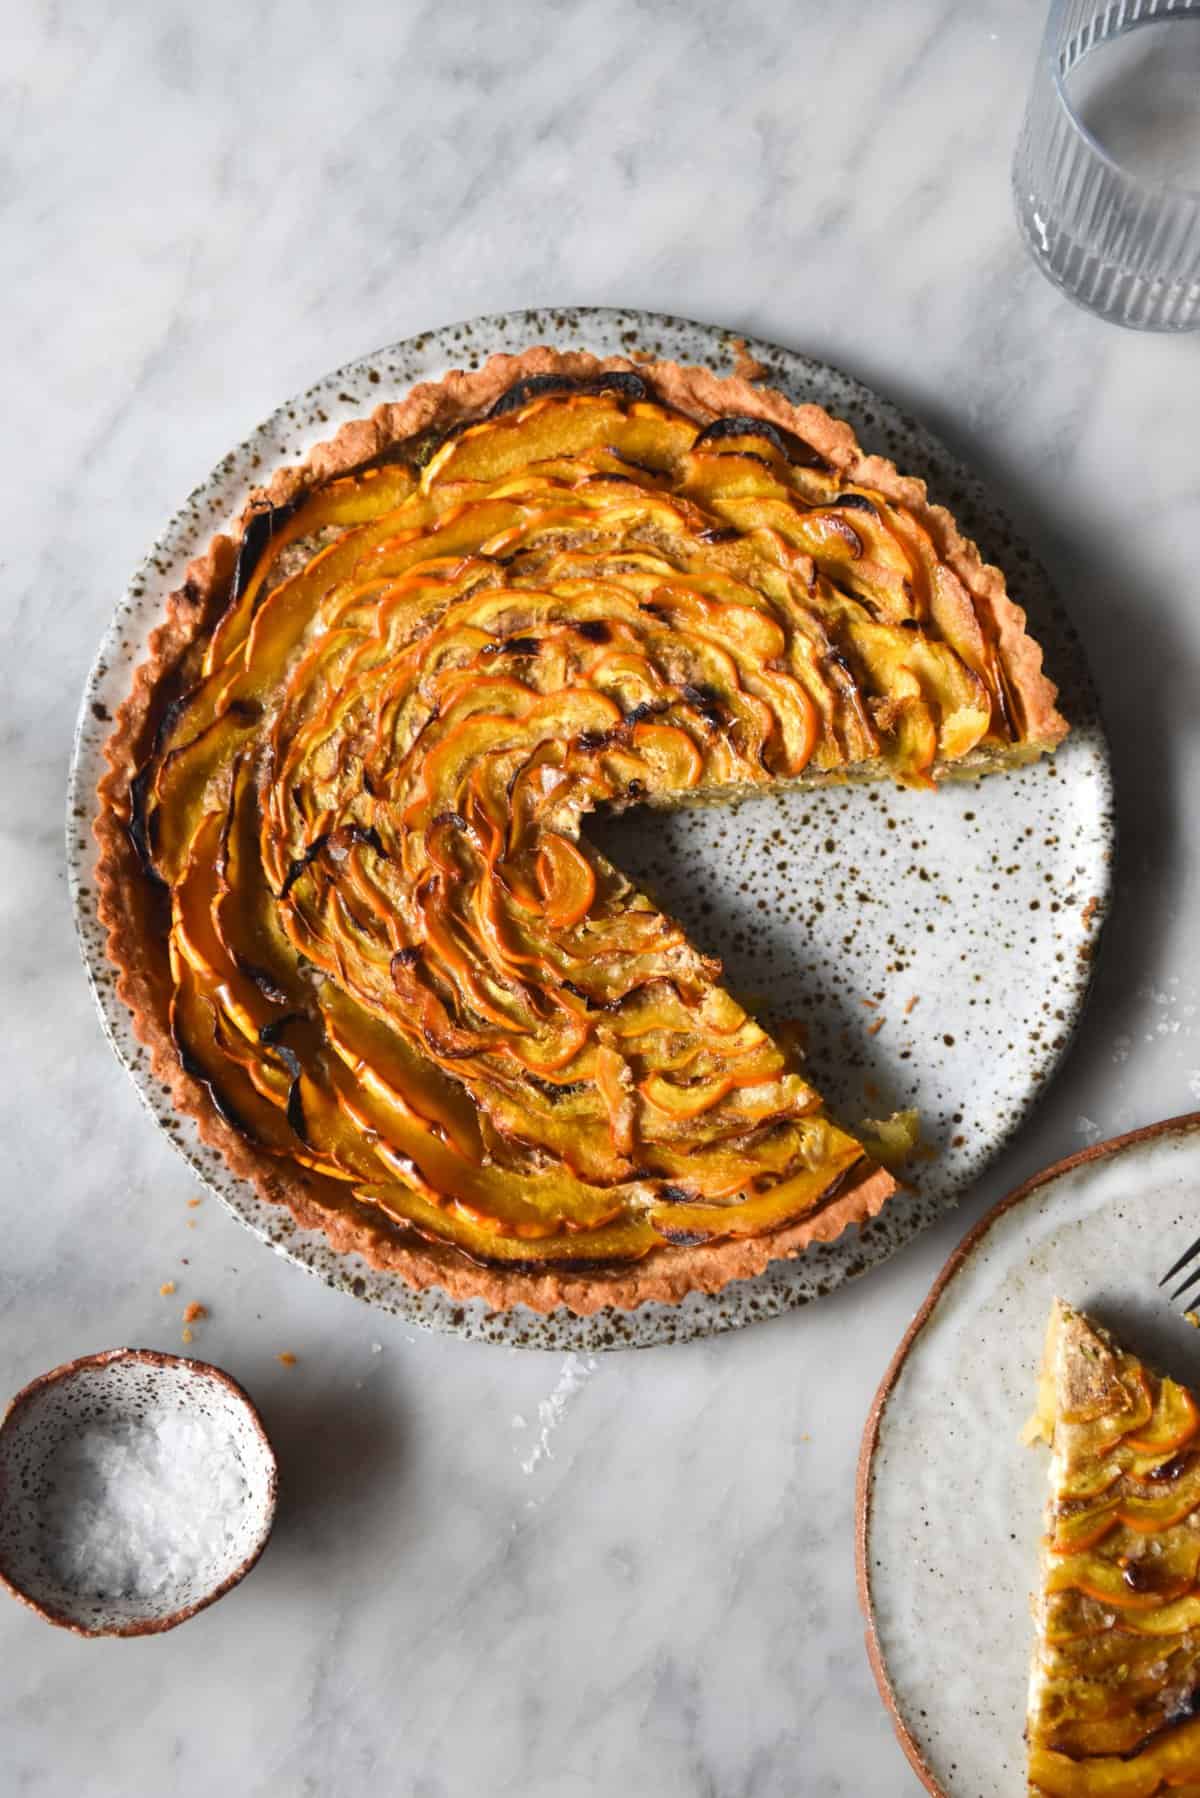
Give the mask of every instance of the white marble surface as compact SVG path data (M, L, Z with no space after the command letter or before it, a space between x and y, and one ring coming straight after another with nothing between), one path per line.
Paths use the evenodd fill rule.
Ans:
M1200 343L1127 336L1074 311L1027 265L1010 216L1006 172L1042 11L1033 0L889 5L537 4L51 4L19 0L7 15L0 244L5 365L2 773L4 1249L0 1259L0 1392L74 1353L128 1341L175 1348L186 1299L211 1306L195 1347L236 1372L260 1400L282 1454L284 1489L276 1541L243 1590L162 1641L84 1644L0 1602L0 1792L41 1798L398 1793L444 1798L477 1793L906 1797L918 1790L893 1741L865 1662L852 1580L852 1477L861 1421L897 1337L968 1218L1023 1174L1089 1139L1200 1104L1200 756L1195 423ZM858 1287L755 1332L591 1364L419 1337L281 1264L193 1187L105 1047L77 961L62 869L62 797L76 695L114 596L169 509L278 398L354 353L451 317L555 300L637 304L718 320L825 355L899 398L987 473L1049 562L1089 638L1116 745L1124 855L1117 904L1084 1038L1036 1119L959 1213Z

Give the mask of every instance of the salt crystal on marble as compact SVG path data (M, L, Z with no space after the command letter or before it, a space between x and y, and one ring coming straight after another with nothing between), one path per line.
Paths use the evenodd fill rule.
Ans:
M166 1408L148 1421L92 1423L57 1447L46 1467L47 1487L41 1517L48 1559L57 1577L70 1589L100 1597L154 1598L173 1589L199 1585L199 1597L215 1568L219 1580L235 1541L250 1488L241 1467L234 1433L227 1420Z

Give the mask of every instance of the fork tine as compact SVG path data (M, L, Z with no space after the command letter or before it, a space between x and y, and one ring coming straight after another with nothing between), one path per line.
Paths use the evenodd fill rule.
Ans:
M1164 1285L1190 1261L1200 1254L1200 1237L1198 1237L1183 1253L1162 1278L1159 1282L1160 1287Z
M1174 1302L1190 1289L1200 1284L1200 1267L1190 1275L1169 1295L1170 1302Z

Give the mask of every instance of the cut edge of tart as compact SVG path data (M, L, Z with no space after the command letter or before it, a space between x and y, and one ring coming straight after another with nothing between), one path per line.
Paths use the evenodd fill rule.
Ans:
M493 357L475 372L454 371L441 381L417 386L401 402L385 403L370 417L345 424L330 441L316 447L302 465L277 470L267 486L250 495L236 537L216 536L206 553L189 566L183 586L171 596L165 620L149 638L149 659L138 670L105 750L110 770L99 785L102 805L95 827L100 852L97 871L99 914L108 931L109 956L118 969L118 990L134 1017L134 1030L148 1048L153 1072L171 1091L176 1108L193 1116L203 1139L220 1150L235 1174L252 1180L264 1199L286 1204L301 1226L321 1228L338 1251L356 1251L417 1287L437 1285L457 1299L478 1296L497 1308L523 1303L537 1311L561 1306L585 1314L605 1306L628 1308L650 1299L677 1303L689 1291L717 1291L729 1281L761 1272L772 1260L799 1253L811 1243L833 1241L850 1224L862 1224L884 1205L897 1183L862 1147L824 1117L815 1094L771 1061L769 1078L789 1082L792 1124L813 1174L794 1213L770 1218L768 1206L757 1233L737 1235L733 1203L716 1226L704 1221L716 1215L705 1193L671 1187L673 1204L681 1201L678 1228L667 1226L646 1246L646 1230L639 1229L635 1259L574 1258L559 1243L557 1267L541 1250L537 1220L513 1226L531 1245L527 1254L506 1243L504 1257L478 1253L477 1210L450 1202L468 1235L468 1246L439 1235L440 1219L427 1208L414 1218L390 1215L379 1203L372 1182L346 1170L359 1168L353 1152L344 1165L332 1166L321 1154L305 1155L306 1164L270 1153L248 1133L245 1116L213 1081L174 1023L178 985L192 983L192 971L206 968L203 946L196 947L209 928L205 920L212 906L219 908L223 895L200 889L203 905L198 902L194 928L176 907L171 916L171 960L164 947L164 921L158 897L141 859L146 853L145 771L154 766L155 792L163 760L173 755L181 691L202 685L201 647L210 646L218 628L230 635L229 619L277 522L344 477L355 477L361 486L378 470L381 480L411 461L419 469L459 455L453 443L466 444L471 455L471 427L494 411L517 412L521 407L537 409L537 401L569 390L597 394L632 383L673 416L715 438L710 462L732 461L763 489L763 478L755 465L766 465L785 441L812 455L814 464L835 478L838 504L825 507L822 517L841 509L829 529L834 552L862 557L867 529L860 512L873 513L878 503L904 522L901 538L909 544L914 572L921 557L928 584L937 590L926 601L949 630L971 633L985 645L991 673L986 688L972 675L962 676L968 702L948 721L943 711L941 736L920 735L918 702L898 701L870 716L863 714L863 730L877 744L873 758L856 767L847 751L839 762L831 749L823 766L804 767L807 756L777 757L765 775L755 769L752 782L737 784L737 757L731 748L719 764L720 776L710 791L707 766L683 741L687 733L674 727L676 712L659 728L672 700L657 700L656 708L636 707L625 715L635 719L640 711L647 725L627 724L610 733L616 741L613 755L628 755L635 746L652 767L666 768L659 782L629 781L628 789L640 802L675 804L684 799L735 798L767 786L829 784L846 778L909 778L929 786L941 775L975 774L1032 760L1043 751L1052 750L1068 728L1054 707L1055 689L1042 672L1040 647L1026 632L1023 611L1008 597L1000 571L981 563L977 550L960 535L948 511L929 504L922 481L901 476L887 460L863 455L849 427L813 405L794 406L771 390L672 363L634 363L624 358L597 359L583 352L558 352L544 346L519 355ZM598 881L620 880L592 850L582 853L572 819L554 821L552 852L533 863L535 881L523 891L518 880L503 888L505 900L549 914L560 937L580 920L590 925L588 910ZM307 814L310 836L301 835L300 852L275 870L287 876L270 893L273 900L282 901L292 887L306 895L309 882L319 883L322 902L328 897L338 870L325 865L328 854L341 863L353 856L357 876L365 842L380 840L360 809L335 829L316 830L319 781L312 781ZM297 1050L279 1047L289 1016L271 1016L257 1040L272 1045L263 1065L249 1068L257 1103L272 1103L289 1124L298 1121L302 1137L304 1106L322 1098L296 1072ZM639 1105L653 1104L655 1119L679 1113L672 1138L672 1125L663 1125L663 1167L686 1152L691 1088L651 1073L639 1086ZM582 1084L611 1085L606 1102L612 1120L629 1110L620 1083L629 1084L629 1073L617 1067L603 1043L589 1049L588 1077ZM633 1194L628 1201L652 1217L657 1190L638 1183L644 1173L630 1145L601 1173L604 1180ZM512 1140L536 1171L546 1147L529 1136L530 1120L499 1107L500 1133L489 1140L503 1153ZM438 1010L439 1103L452 1108L453 1056L467 1051L450 1045L445 1006ZM214 823L207 839L198 832L190 839L191 866L203 871L205 859L226 857L230 827ZM653 468L624 477L606 461L589 479L619 497L622 478L647 487L650 500L658 493ZM410 983L407 957L419 955L419 945L401 948L391 957L395 989L404 1005L425 1000ZM715 975L685 944L678 954L686 956L695 991L731 1005L714 983ZM714 705L709 689L686 687L695 735L704 751L708 713ZM1001 743L982 725L978 698L972 713L970 679L1003 723ZM236 802L237 770L212 787L222 808L232 817ZM738 517L741 501L728 482L729 471L717 469L725 511L719 515ZM297 579L319 561L324 541L317 535L299 546L303 556ZM231 1001L235 1017L242 1017L250 1042L259 1026L258 1001L240 1007ZM904 737L904 763L889 762L878 747L881 736ZM755 1051L769 1058L773 1044L737 1007ZM255 788L247 804L266 804L262 780L244 772L243 789ZM608 772L593 777L594 794L611 801L612 781ZM344 1074L334 1082L341 1101L357 1117ZM438 814L431 820L446 835L442 820L452 818L457 833L464 823L458 812ZM820 569L818 556L800 558L793 548L789 565ZM679 501L681 507L707 500L706 490L697 487ZM876 577L909 592L894 570L880 569ZM722 571L703 571L710 589L699 589L705 604ZM587 1013L606 1009L594 996L578 996ZM409 812L419 816L423 789L408 794ZM804 1115L829 1132L824 1138L818 1128L809 1146ZM457 952L440 937L443 971ZM343 945L357 953L357 936L342 925ZM496 639L500 649L527 644L526 637ZM312 913L294 919L297 930L312 930ZM563 1003L562 992L577 993L577 985L562 980L555 1002ZM496 919L489 914L480 925L495 941ZM699 761L703 772L692 781L686 757ZM486 830L486 794L479 796L479 821ZM503 560L499 540L484 547L500 563ZM757 427L772 440L749 448ZM858 532L843 515L860 507ZM580 731L574 741L584 743L605 733ZM622 895L611 898L613 916L628 902ZM426 867L421 877L435 886L441 877ZM570 560L571 533L562 533L563 553ZM238 1039L233 1053L246 1063L245 1043ZM486 997L476 984L471 991L486 1011ZM329 553L335 555L341 538L329 534ZM441 845L441 857L458 855L457 847ZM252 718L254 702L241 700L247 720ZM532 1063L554 1080L551 1063ZM355 1053L343 1053L342 1064L353 1069ZM725 718L726 736L733 743L737 733ZM866 489L876 500L840 488ZM821 1161L821 1143L829 1145L827 1165ZM281 576L270 598L293 576ZM270 981L257 981L271 1001ZM910 676L902 692L918 691ZM172 896L187 883L181 872ZM642 732L636 744L631 744L629 731ZM728 1086L739 1091L736 1069ZM862 631L875 628L864 614ZM222 1021L218 1013L215 1033L221 1038ZM780 1183L801 1164L790 1164ZM393 1165L402 1169L405 1158L397 1155ZM717 534L736 538L737 528ZM861 692L851 695L861 711ZM654 612L653 604L642 604L643 613ZM529 953L515 955L518 961L530 961ZM557 1140L546 1123L547 1141ZM713 666L719 669L718 651L713 652ZM888 646L879 632L882 656ZM828 1179L816 1177L825 1164ZM510 407L506 400L516 393L518 400ZM289 1089L284 1074L295 1075ZM634 567L631 580L645 572ZM464 922L450 916L455 929Z
M1049 1320L1035 1415L1025 1433L1052 1448L1028 1700L1028 1790L1036 1798L1155 1798L1156 1794L1200 1793L1200 1590L1200 1403L1186 1387L1151 1370L1100 1326L1057 1299Z

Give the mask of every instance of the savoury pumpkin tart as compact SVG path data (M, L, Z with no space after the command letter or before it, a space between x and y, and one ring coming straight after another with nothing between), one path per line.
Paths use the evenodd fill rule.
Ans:
M1200 1794L1200 1405L1186 1388L1151 1371L1095 1324L1060 1302L1050 1317L1036 1428L1053 1446L1028 1717L1029 1791L1043 1798L1148 1798Z
M828 1115L794 1058L720 986L720 971L580 833L589 811L723 799L786 785L885 777L916 785L1030 761L1066 732L1022 613L941 508L822 410L705 370L537 349L449 376L354 422L251 498L234 537L218 536L175 595L109 742L99 824L101 905L123 993L160 1076L236 1171L342 1247L457 1295L585 1311L715 1289L874 1214L896 1184Z

